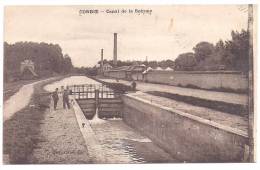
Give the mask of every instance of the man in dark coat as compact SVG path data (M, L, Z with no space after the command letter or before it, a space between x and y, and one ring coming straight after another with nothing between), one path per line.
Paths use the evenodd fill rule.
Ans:
M132 84L132 88L135 92L136 90L136 85L137 85L135 81L133 81Z
M58 88L56 88L54 92L53 91L52 96L54 104L54 110L56 110L57 104L59 99L58 92Z
M66 105L69 110L70 108L69 99L70 91L68 86L64 91L63 94L63 108L66 109Z

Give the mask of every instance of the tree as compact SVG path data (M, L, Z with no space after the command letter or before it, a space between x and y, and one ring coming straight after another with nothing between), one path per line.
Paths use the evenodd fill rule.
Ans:
M194 55L197 62L198 63L204 60L210 56L214 51L214 45L208 42L202 42L198 43L193 49L194 51Z
M213 44L206 42L201 42L196 45L193 49L195 53L194 54L196 61L196 66L192 68L194 68L194 70L217 70L221 69L230 70L234 70L246 72L248 71L249 64L248 62L249 36L248 38L249 35L247 31L243 30L240 32L236 31L232 31L231 34L232 39L224 42L221 40L218 41L215 46Z
M35 69L36 73L40 76L50 76L54 74L58 74L67 73L71 71L72 65L70 57L67 55L63 56L61 47L57 44L48 44L43 42L39 43L31 42L18 42L14 44L8 44L6 41L4 44L4 75L7 80L12 77L19 77L20 73L20 63L26 59L32 60L35 65Z
M249 55L248 57L249 49L249 36L248 31L242 30L241 33L233 31L231 32L232 40L228 41L226 41L225 49L225 53L223 58L223 62L226 62L231 69L240 70L244 72L247 72L249 67Z
M194 53L188 52L190 53L184 53L179 55L175 60L175 68L176 70L185 71L193 70L194 66L196 66L196 62Z
M148 64L148 66L154 68L158 67L158 65L157 61L149 61Z
M167 59L169 60L163 60L158 62L158 65L163 68L172 67L174 67L174 61Z
M211 54L210 54L202 60L196 64L195 70L217 70L221 69L224 64L222 61L225 53L225 45L223 41L221 40L219 40L214 47L214 48Z
M65 73L67 73L71 72L71 71L73 67L71 60L71 59L68 54L65 54L64 57L64 63L63 61L64 64L63 69Z

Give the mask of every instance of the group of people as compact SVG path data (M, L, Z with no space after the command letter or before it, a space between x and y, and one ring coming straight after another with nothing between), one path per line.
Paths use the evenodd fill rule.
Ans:
M68 86L67 86L65 90L63 85L62 87L61 85L61 89L60 92L58 88L54 89L56 90L52 93L52 97L54 105L54 110L58 109L57 108L57 104L59 100L59 96L61 96L58 94L61 94L63 101L62 99L63 103L63 108L66 109L66 108L70 109L69 96L71 92Z
M57 102L58 104L60 94L61 94L63 103L63 109L70 109L69 95L71 94L71 91L67 85L66 89L64 89L64 86L61 86L61 90L59 92L59 88L56 88L54 92L52 93L52 97L54 105L54 110L58 109L57 108ZM131 84L133 90L134 90L135 92L136 88L137 85L135 81L134 80Z

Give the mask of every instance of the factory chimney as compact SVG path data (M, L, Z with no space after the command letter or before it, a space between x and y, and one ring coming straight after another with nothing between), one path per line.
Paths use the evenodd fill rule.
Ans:
M103 69L104 62L103 64L103 49L101 49L101 61L100 65L101 71L101 73L102 75L104 70Z
M113 56L113 63L115 67L117 64L117 33L114 33L114 43Z

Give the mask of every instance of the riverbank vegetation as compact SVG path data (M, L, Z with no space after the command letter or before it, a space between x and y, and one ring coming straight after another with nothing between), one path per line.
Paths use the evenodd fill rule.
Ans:
M222 41L224 40L219 40L215 45L209 42L201 42L196 45L193 49L194 52L190 52L184 53L179 55L175 61L175 70L186 71L199 71L222 70L234 70L238 71L247 72L249 67L249 58L248 54L249 48L249 35L248 31L242 30L241 32L235 31L231 31L231 40Z
M149 91L145 93L147 93L156 96L163 97L186 103L189 104L191 104L195 106L203 107L213 109L217 111L225 112L228 113L241 116L246 116L248 111L248 110L247 106L236 104L229 103L225 102L209 100L195 97L189 96L185 96L177 94L170 93L157 91Z
M20 67L22 62L25 60L30 60L34 63L35 67L35 71L39 77L47 77L70 73L73 67L70 56L62 53L61 47L57 44L50 44L42 42L41 43L31 42L17 42L13 44L10 44L6 42L4 44L4 76L5 82L19 80L21 73Z

